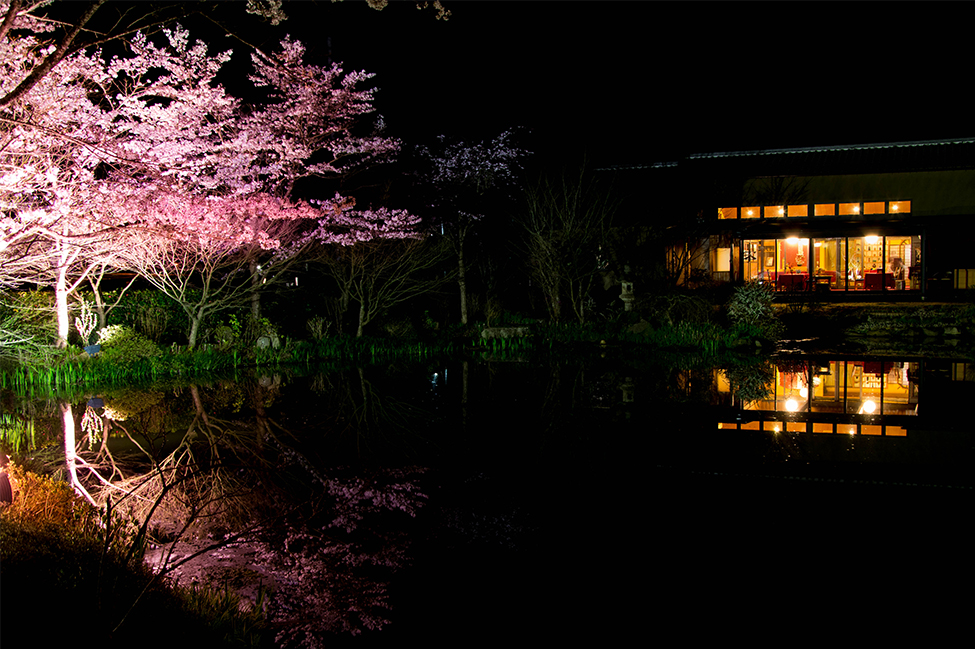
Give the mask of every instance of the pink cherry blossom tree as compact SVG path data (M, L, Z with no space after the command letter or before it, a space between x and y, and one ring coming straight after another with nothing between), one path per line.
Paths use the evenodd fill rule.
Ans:
M120 242L119 230L133 226L131 213L121 219L108 197L119 178L142 178L142 192L156 192L156 185L145 179L173 173L184 157L190 159L221 133L220 129L231 123L237 104L212 79L229 54L208 57L204 44L190 44L185 30L167 31L168 47L158 47L138 33L131 41L131 56L114 58L106 64L100 52L78 53L60 61L0 113L0 207L4 215L1 246L5 283L31 282L55 287L59 344L64 346L69 328L67 298L94 267L105 262ZM43 66L47 50L40 38L44 31L28 18L14 22L13 29L0 44L0 68L7 83L13 83L19 71ZM164 140L177 132L181 137L170 143ZM8 90L0 80L0 92Z
M387 161L400 150L399 141L381 136L381 117L372 132L359 133L360 120L372 112L375 89L360 87L374 76L361 71L346 73L337 63L325 68L304 62L305 48L300 42L285 38L278 52L255 51L251 57L255 69L249 80L266 95L260 104L245 107L237 135L219 151L220 163L210 177L193 179L208 188L243 194L259 191L289 200L295 197L295 184L310 178L338 179L368 165ZM350 208L353 201L336 197L330 204L324 223L338 228L343 235L337 239L320 228L315 228L317 242L350 242L350 232L359 241L363 235L397 238L408 235L401 210L378 214L332 209L339 204ZM270 287L288 259L281 250L293 253L302 247L286 245L275 252L251 256L251 315L256 321L260 316L260 299L262 291ZM362 222L350 225L356 217ZM299 241L307 245L308 238ZM279 272L270 272L276 266Z
M291 202L265 194L242 197L207 197L173 191L149 196L135 194L122 209L143 214L145 228L129 228L123 255L127 264L182 307L189 320L188 342L191 348L197 344L201 325L208 316L245 304L251 296L254 260L263 255L269 255L259 272L266 278L280 273L307 247L323 243L345 245L374 238L402 238L410 235L417 219L403 211L353 212L354 202L337 195L332 201L319 201L316 206L303 202Z
M367 219L357 228L342 227L352 217L352 201L338 197L316 208L290 200L297 179L339 174L397 151L398 142L377 136L352 136L355 119L371 110L372 92L355 89L369 74L343 75L338 65L326 69L302 64L303 46L284 40L281 54L255 54L254 83L270 89L266 104L244 107L214 80L230 53L210 55L205 44L191 41L185 29L164 30L166 42L158 45L139 32L128 41L129 54L105 61L99 52L81 53L59 60L0 113L0 229L0 276L7 285L27 281L56 287L59 343L64 345L68 331L67 298L92 269L109 263L132 264L171 297L187 295L190 278L205 278L207 300L226 290L230 294L218 305L181 303L190 315L190 340L195 342L201 318L239 300L248 284L253 295L267 275L258 276L259 259L281 262L312 241L341 242L366 236L405 236L406 219L379 218L382 228ZM48 52L38 36L44 31L28 18L18 17L0 45L0 69L21 72L42 66ZM340 227L334 237L326 236L325 223Z

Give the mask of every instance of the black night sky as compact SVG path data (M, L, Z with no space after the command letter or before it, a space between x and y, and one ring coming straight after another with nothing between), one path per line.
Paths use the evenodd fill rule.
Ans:
M484 140L511 126L525 126L533 132L529 144L541 163L585 155L598 165L657 162L696 152L951 138L972 135L966 52L964 4L729 3L445 1L452 14L448 21L435 20L432 10L418 11L414 2L392 2L382 11L373 10L362 0L293 0L283 3L290 19L275 28L245 13L241 2L226 2L215 15L249 41L269 49L286 33L307 42L312 62L340 61L346 68L376 72L377 105L390 131L408 144L420 144L439 134ZM196 29L217 48L234 47L240 64L246 63L244 46Z

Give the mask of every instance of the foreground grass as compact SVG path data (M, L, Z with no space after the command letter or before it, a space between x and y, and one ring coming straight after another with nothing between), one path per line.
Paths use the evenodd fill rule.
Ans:
M0 575L3 609L3 640L28 637L44 644L82 638L98 646L170 647L175 646L269 646L262 616L257 612L242 612L239 599L227 592L217 592L202 588L173 587L152 575L121 525L110 525L106 532L104 515L77 497L66 484L26 472L12 466L7 467L17 488L13 503L0 510Z

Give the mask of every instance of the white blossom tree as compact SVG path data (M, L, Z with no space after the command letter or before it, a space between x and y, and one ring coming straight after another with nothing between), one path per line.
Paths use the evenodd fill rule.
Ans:
M457 260L457 278L459 294L461 324L468 324L468 261L465 255L465 245L472 231L485 216L485 209L491 193L506 195L518 185L523 161L530 153L514 145L515 132L509 129L490 141L467 144L463 142L450 142L442 135L436 147L417 147L423 169L419 178L432 189L428 205L435 211L438 226L450 242Z

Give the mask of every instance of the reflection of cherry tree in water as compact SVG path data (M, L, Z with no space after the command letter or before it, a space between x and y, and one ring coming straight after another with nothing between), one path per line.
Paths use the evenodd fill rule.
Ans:
M243 390L255 413L252 421L221 419L208 411L208 390L194 385L182 390L193 404L188 425L175 446L164 449L156 436L132 434L121 421L107 418L92 405L85 410L81 437L76 437L72 404L64 404L65 448L72 484L96 505L109 502L134 517L160 546L149 554L156 562L157 575L186 579L195 574L222 585L231 567L275 588L263 602L270 622L280 628L279 643L318 645L325 633L357 633L381 628L388 623L387 578L406 561L406 534L396 531L398 513L414 516L427 497L417 489L418 469L326 470L295 447L299 440L268 414L279 384L273 380L254 384ZM137 472L132 457L122 462L108 450L108 431L123 436L140 451L142 467Z
M379 469L368 472L337 471L327 477L312 469L309 473L324 489L315 501L290 517L275 541L261 544L258 559L281 587L273 594L268 612L271 622L281 630L277 639L284 645L301 644L319 647L323 635L329 633L359 633L383 628L388 622L388 578L407 562L408 538L404 530L378 529L377 522L391 520L390 513L405 513L413 517L426 499L415 484L419 469Z
M421 432L435 415L408 399L396 397L381 384L377 389L366 369L360 366L353 369L316 374L311 377L310 388L318 405L310 416L321 426L326 421L333 446L339 445L359 458L369 452L374 452L385 444L391 444L401 451L404 443L418 443ZM397 369L391 365L382 369L383 373L395 383L397 379Z

